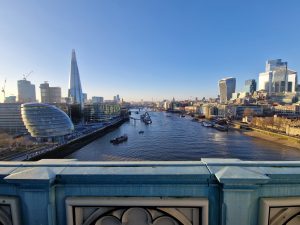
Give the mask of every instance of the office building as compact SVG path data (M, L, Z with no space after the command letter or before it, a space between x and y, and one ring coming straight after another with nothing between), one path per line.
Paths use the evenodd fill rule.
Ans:
M25 103L27 104L22 104L21 109L21 114L25 125L32 137L41 138L39 139L55 140L58 138L62 137L73 132L74 128L73 124L67 114L58 108L52 105L45 104L39 103Z
M88 99L87 98L87 93L82 93L83 98L82 96L83 99L83 103L87 103Z
M256 81L253 79L249 79L251 80L246 80L245 83L245 92L247 92L251 94L252 95L256 90Z
M121 110L121 108L119 104L113 103L95 103L91 104L86 104L84 108L84 121L89 123L93 123L98 122L108 121L116 117L120 116Z
M298 86L297 73L296 71L292 71L295 73L288 74L288 82L287 87L288 85L287 89L289 89L286 91L291 92L297 92Z
M35 102L36 100L35 85L33 84L25 78L21 80L19 80L17 81L18 87L18 102L22 103L31 102Z
M4 103L16 103L16 96L7 96L9 97L5 97Z
M265 90L270 94L275 93L292 92L296 92L297 88L297 72L293 70L288 69L288 63L284 61L283 63L281 59L278 59L274 60L267 60L266 65L265 72L259 74L259 90Z
M12 134L22 134L27 133L27 131L23 122L21 115L21 104L19 103L0 103L0 131Z
M117 95L113 97L114 102L119 103L120 101L120 97L118 93Z
M92 102L93 104L98 103L103 103L104 102L104 98L103 97L93 96L92 98Z
M83 107L83 97L80 79L79 71L78 69L76 57L75 50L72 50L71 67L70 77L69 82L68 96L69 98L70 104L77 104Z
M48 82L44 82L43 84L40 84L41 98L41 102L44 103L60 103L61 101L61 88L59 87L50 87Z
M227 78L225 78L219 81L220 100L221 103L226 103L232 98L232 94L235 93L236 83L236 79L231 77Z

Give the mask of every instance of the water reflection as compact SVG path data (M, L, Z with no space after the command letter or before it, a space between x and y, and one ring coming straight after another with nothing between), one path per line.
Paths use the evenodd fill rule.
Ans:
M246 136L237 131L221 132L211 128L202 127L199 123L192 121L190 117L181 118L177 115L158 112L150 112L153 123L150 125L146 125L140 121L131 121L124 124L119 128L98 139L69 156L68 158L76 158L80 160L113 160L117 161L140 160L198 160L205 157L236 158L247 160L300 160L300 151L295 149L256 138ZM109 140L126 133L128 136L128 141L117 145L112 145ZM139 134L140 129L144 131L144 134Z

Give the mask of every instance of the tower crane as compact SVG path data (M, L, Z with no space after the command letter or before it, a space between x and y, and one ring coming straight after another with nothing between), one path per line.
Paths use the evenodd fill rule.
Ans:
M6 83L6 79L5 79L3 87L1 88L1 92L3 92L3 97L4 95L3 100L4 102L5 100L5 89Z
M23 75L23 79L26 80L29 75L33 73L33 71L28 72L30 73L24 74Z

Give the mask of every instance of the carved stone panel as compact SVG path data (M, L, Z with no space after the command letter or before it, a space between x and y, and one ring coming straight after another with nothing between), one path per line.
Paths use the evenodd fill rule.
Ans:
M20 225L20 216L18 208L18 202L17 198L12 197L0 196L0 225Z
M260 221L260 225L299 225L300 223L300 198L298 197L289 197L285 198L265 198L261 199L261 206L260 212L261 210Z
M198 225L202 224L204 225L208 224L208 202L204 199L191 199L187 198L183 199L141 198L100 198L79 197L75 198L68 198L66 202L67 208L68 225Z

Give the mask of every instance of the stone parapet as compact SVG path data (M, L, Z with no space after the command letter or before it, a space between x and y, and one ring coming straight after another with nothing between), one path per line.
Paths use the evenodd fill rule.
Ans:
M165 224L202 225L250 225L285 224L292 225L299 224L300 204L300 161L276 161L272 162L250 161L243 161L236 159L218 159L206 158L199 161L156 162L86 162L69 159L42 160L35 162L0 162L0 224L25 225L88 225L93 224L100 225L119 224L160 225Z

